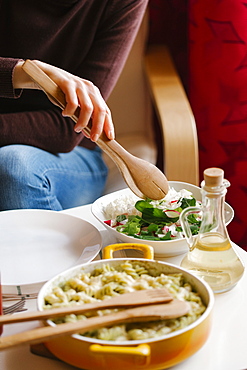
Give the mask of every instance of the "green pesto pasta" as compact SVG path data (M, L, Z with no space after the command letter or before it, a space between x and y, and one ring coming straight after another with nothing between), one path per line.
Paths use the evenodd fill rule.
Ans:
M206 309L198 293L193 291L191 285L184 280L182 273L170 274L159 273L153 268L147 269L144 262L138 261L128 261L126 260L114 268L108 264L98 267L91 273L80 273L62 283L58 286L54 287L50 294L46 294L45 299L44 309L55 308L72 305L80 305L86 303L95 302L137 290L166 288L175 298L189 302L191 309L186 315L176 319L162 320L151 322L124 324L101 328L85 333L81 333L81 335L92 338L109 341L117 341L144 340L163 336L187 326L199 318ZM74 322L78 320L83 320L96 315L100 316L119 311L121 309L105 309L94 312L89 312L82 315L75 315L73 314L54 320L56 324L67 322Z

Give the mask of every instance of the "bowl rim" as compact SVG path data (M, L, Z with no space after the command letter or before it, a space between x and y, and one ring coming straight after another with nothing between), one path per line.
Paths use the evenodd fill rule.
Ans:
M206 308L202 315L196 320L192 323L185 327L165 335L154 338L143 339L141 340L117 341L116 342L86 337L78 334L73 334L70 336L77 340L104 345L117 346L132 346L147 343L151 343L163 340L167 340L174 337L181 335L193 329L201 324L211 313L213 309L215 301L215 297L213 292L209 285L203 280L189 271L181 267L171 263L166 262L140 258L125 258L109 259L104 259L95 261L85 264L74 266L55 276L44 284L40 290L38 295L37 302L38 310L42 310L42 304L41 300L43 299L45 290L57 280L60 280L65 274L65 280L67 276L72 276L71 273L78 271L82 268L92 267L92 269L94 265L105 263L112 263L116 264L121 263L124 261L135 261L148 262L160 264L171 268L180 271L186 275L192 277L192 279L196 281L203 286L208 297L208 303ZM50 320L45 320L49 325L54 327L57 325Z

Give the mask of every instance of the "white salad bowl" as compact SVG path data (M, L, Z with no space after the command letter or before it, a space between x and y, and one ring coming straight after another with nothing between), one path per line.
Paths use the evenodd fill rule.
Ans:
M120 213L128 213L128 208L131 208L139 198L134 195L129 188L127 188L103 196L97 199L92 205L91 211L98 221L100 221L118 242L131 243L140 243L149 245L153 247L155 258L160 258L176 256L188 252L188 246L185 238L170 240L157 241L138 239L119 232L104 222L108 219L105 212L105 207L110 204L114 205L115 201L122 200L122 210ZM201 189L194 185L188 183L175 181L169 181L169 186L175 190L178 191L185 189L191 192L196 200L201 201ZM225 203L225 222L227 226L232 220L234 216L234 212L232 208L229 204Z

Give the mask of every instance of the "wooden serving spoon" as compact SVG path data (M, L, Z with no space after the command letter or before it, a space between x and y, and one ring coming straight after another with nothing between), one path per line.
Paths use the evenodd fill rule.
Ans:
M13 315L6 315L0 316L0 325L7 324L23 322L27 321L40 320L45 320L50 318L63 317L70 314L81 314L89 311L116 307L128 307L148 305L152 304L159 303L169 302L173 300L173 297L166 288L162 289L153 289L141 290L123 294L109 299L104 300L91 303L87 303L82 305L76 305L67 307L63 307L54 309L46 309L43 311L36 311Z
M139 198L148 198L156 200L162 199L167 194L169 187L167 180L164 174L154 165L131 154L127 151L115 140L109 140L103 132L96 144L114 161L128 186ZM62 109L64 109L66 105L65 95L53 80L31 60L26 60L22 67L23 69L33 80L47 95L51 101L52 101ZM74 115L71 117L74 122L77 122L80 111L80 107L78 107ZM87 127L82 130L88 135L90 135L90 128Z
M102 327L116 325L114 324L123 323L151 321L178 318L188 313L190 309L190 303L176 299L172 300L170 303L146 306L129 309L103 316L98 316L83 320L71 323L66 323L57 325L54 327L43 327L5 337L0 337L0 350L23 344L35 344L50 340L61 336L74 334L75 333L82 333Z

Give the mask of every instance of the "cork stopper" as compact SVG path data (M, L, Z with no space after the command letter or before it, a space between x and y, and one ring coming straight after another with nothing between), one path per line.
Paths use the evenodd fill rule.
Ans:
M218 168L209 168L204 171L204 176L205 186L208 187L218 187L222 185L224 177L224 172L222 169Z

